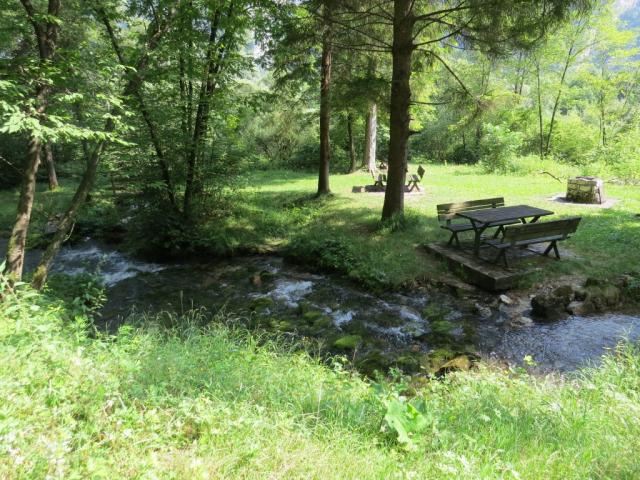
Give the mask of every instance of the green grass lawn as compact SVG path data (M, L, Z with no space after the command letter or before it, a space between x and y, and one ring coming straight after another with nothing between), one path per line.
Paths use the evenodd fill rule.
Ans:
M137 319L147 326L139 331L125 326L115 338L88 337L86 319L71 307L22 289L17 296L5 294L0 320L0 479L54 478L110 478L377 479L581 479L590 478L631 479L640 477L640 353L631 346L606 359L603 366L568 379L531 377L522 371L495 371L481 366L473 372L450 374L444 380L384 381L376 385L343 368L326 366L290 344L226 326L220 317L203 330L201 314L190 314L173 322L180 329L162 329L154 318Z
M443 271L442 265L425 254L420 247L426 243L448 240L447 232L440 229L436 219L436 205L442 203L503 196L508 204L526 204L553 210L558 217L578 215L584 218L577 235L561 246L575 254L559 262L549 262L544 275L613 275L626 272L640 264L640 199L640 186L606 185L606 196L618 200L613 208L605 209L556 203L549 200L553 195L564 192L565 185L546 175L513 176L483 174L477 167L429 165L423 183L424 195L407 195L405 199L407 222L403 229L393 232L388 228L381 228L379 223L383 202L382 194L351 193L352 186L371 183L371 178L364 173L331 176L332 198L318 201L311 199L316 187L316 175L284 171L257 172L250 177L252 187L238 193L234 214L224 222L210 226L214 229L224 229L224 240L230 250L250 246L257 250L275 246L289 248L292 254L312 263L333 267L365 283L375 285L377 280L392 288L435 276ZM342 249L346 259L336 259Z
M426 243L448 240L447 232L439 229L435 212L438 203L504 196L507 204L527 204L553 210L559 217L577 215L584 217L578 233L561 247L574 253L559 262L549 261L542 275L531 278L536 280L570 274L582 276L612 276L639 268L640 259L640 186L606 185L606 196L618 200L612 209L554 203L549 198L564 191L565 186L547 175L514 176L484 174L478 167L428 165L423 186L425 195L406 195L406 224L398 231L382 227L379 221L383 202L383 194L351 193L352 186L371 183L371 176L361 173L331 176L332 197L317 200L313 198L316 187L316 174L290 171L256 171L246 178L247 187L233 193L227 217L213 219L200 228L198 247L219 254L279 250L308 264L340 272L369 287L397 288L437 277L445 272L444 266L425 253L421 247ZM40 185L34 212L29 244L37 246L45 220L52 214L61 211L72 193L73 185L64 181L60 190L50 193ZM112 206L112 198L106 187L96 191L91 204L83 209L81 220L107 225L118 218ZM8 235L15 212L16 192L0 191L0 235Z

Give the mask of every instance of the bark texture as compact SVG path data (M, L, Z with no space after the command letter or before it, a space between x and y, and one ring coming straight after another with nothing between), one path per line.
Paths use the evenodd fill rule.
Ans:
M141 57L132 74L132 81L129 82L125 95L132 96L136 100L138 109L147 127L150 139L155 151L158 164L165 187L167 198L171 206L176 208L175 192L167 159L158 134L156 126L152 119L143 96L141 88L143 80L139 73L147 66L149 59L146 54ZM128 66L121 49L117 38L105 11L101 9L99 13L119 62L123 66Z
M89 160L81 181L67 210L58 225L58 229L54 235L52 240L43 254L32 280L32 286L39 290L44 286L53 261L60 249L73 225L76 216L79 209L85 201L94 184L98 166L101 156L106 144L105 140L98 143L90 155ZM113 129L113 124L111 120L106 129L109 131Z
M365 143L363 163L363 168L366 168L370 172L374 174L377 172L376 162L377 148L377 105L375 102L371 102L366 116L365 135Z
M392 49L393 63L392 82L390 102L390 133L387 183L382 215L382 221L404 215L404 188L407 164L407 150L410 131L410 116L409 111L411 95L410 83L412 54L414 50L413 37L414 18L411 13L414 0L394 0L393 44Z
M29 140L28 157L26 166L23 175L16 217L9 241L6 258L5 271L12 281L18 281L22 278L26 240L30 222L35 192L37 171L40 163L42 145L42 141L38 135L32 134ZM39 62L41 67L45 67L54 59L59 33L59 23L54 18L59 15L61 4L60 0L49 0L47 8L47 16L43 18L36 10L30 0L20 0L33 28L39 52ZM50 83L43 78L39 78L34 95L35 100L34 107L27 113L41 121L44 117L51 88Z
M353 113L349 112L347 119L348 141L349 154L350 158L350 173L356 172L357 168L357 160L356 155L355 142L353 132L353 121L354 123Z
M218 36L220 29L221 12L217 9L212 20L204 74L199 95L190 148L188 152L187 167L187 176L185 184L185 192L183 202L183 214L186 219L190 219L193 214L193 204L194 198L202 189L202 180L198 171L204 157L205 143L210 113L211 102L217 83L217 76L220 72L232 33L230 28L225 29L224 33L218 41ZM230 2L229 10L226 14L227 18L231 18L233 2Z
M330 193L329 176L331 151L330 153L330 130L331 108L330 96L332 65L332 14L331 5L328 0L324 6L324 29L322 39L321 89L320 90L320 154L318 187L317 194L318 196Z
M49 189L52 191L58 188L59 184L55 167L55 162L54 158L52 145L48 142L45 146L45 157L48 176L49 185Z

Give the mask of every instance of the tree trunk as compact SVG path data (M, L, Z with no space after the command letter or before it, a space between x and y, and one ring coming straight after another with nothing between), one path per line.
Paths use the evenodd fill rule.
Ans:
M537 91L538 114L539 128L539 155L541 160L544 160L544 140L543 125L542 108L541 97L540 74L540 64L538 60L536 63Z
M47 169L48 174L49 188L52 191L57 189L59 185L56 172L55 165L54 157L52 147L50 143L46 143L44 147L45 149L45 157Z
M330 124L331 110L330 95L331 81L332 59L332 33L331 16L332 14L330 0L325 2L324 7L324 28L322 40L321 88L320 91L320 156L318 186L317 195L320 196L330 193L329 178L330 158L331 154L330 149Z
M566 76L573 55L574 43L572 42L569 49L564 66L562 73L558 90L555 100L550 121L549 129L546 142L545 153L548 154L550 149L551 142L554 124L558 106Z
M357 170L357 162L355 146L355 142L353 132L353 113L349 111L347 118L348 142L349 153L350 159L350 168L349 172L352 173Z
M16 218L8 244L6 259L5 272L13 281L20 281L22 277L26 241L36 189L36 176L39 165L42 146L41 139L36 135L32 134L29 140L29 149L27 165L24 171L17 211ZM44 17L37 12L30 0L21 0L29 21L33 27L38 47L40 67L45 67L51 62L55 54L59 30L59 24L57 18L60 8L60 0L49 0L47 8L47 16ZM28 113L39 121L43 119L47 105L51 85L42 78L38 81L34 97L36 106Z
M174 189L169 166L163 150L157 130L143 97L141 89L142 79L139 74L139 68L135 69L133 75L133 80L129 84L128 91L124 94L133 95L137 102L139 110L147 127L150 139L156 153L157 162L160 169L161 177L165 185L166 194L170 204L174 209L177 208ZM128 65L125 59L110 22L104 10L99 11L108 34L113 48L120 64L124 67ZM144 62L142 66L146 65L149 57L143 56L137 67L141 67L140 63Z
M58 224L58 228L52 240L43 254L39 264L33 276L32 285L35 289L41 289L45 284L52 262L59 251L74 222L79 209L85 201L94 183L100 158L106 144L103 139L95 148L91 155L81 181L69 206L63 217ZM113 124L110 119L105 131L109 131L113 129Z
M367 168L369 172L375 174L377 170L376 163L377 135L377 105L375 102L371 102L366 116L365 139L365 143L363 163L363 168Z
M16 218L8 244L5 269L5 273L9 275L12 281L20 281L22 277L25 250L25 246L31 215L35 195L36 183L36 176L40 161L41 149L41 142L38 136L31 136L29 143L28 165L23 175Z
M193 135L188 153L187 166L187 176L185 184L185 192L183 202L183 214L185 219L191 219L193 212L193 202L195 195L202 190L202 181L198 173L199 165L204 154L205 138L208 127L210 108L210 102L214 92L216 84L215 77L221 68L221 64L226 47L226 39L230 33L230 29L226 29L219 43L217 38L221 13L218 9L214 15L211 23L205 70L200 90L193 131ZM228 16L232 14L230 10Z
M411 13L414 0L394 0L393 45L392 49L393 65L390 104L390 133L387 184L382 214L382 220L387 220L404 214L404 190L407 162L407 156L408 140L410 132L410 116L409 112L411 95L410 83L412 54L414 50L413 38L413 31L414 19Z

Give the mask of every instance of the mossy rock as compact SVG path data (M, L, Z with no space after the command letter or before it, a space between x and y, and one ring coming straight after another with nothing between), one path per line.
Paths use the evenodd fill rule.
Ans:
M372 376L376 372L387 373L394 362L392 358L378 350L374 350L355 360L355 365L358 370L366 375Z
M433 303L426 306L421 312L423 317L428 320L431 321L438 319L443 319L450 313L449 309L441 305Z
M410 353L406 353L399 356L395 359L395 363L397 367L407 373L414 373L420 371L421 367L421 360L419 356L415 354Z
M274 280L276 276L275 274L269 271L264 270L259 273L260 279L264 282L266 282Z
M422 356L420 362L423 369L430 373L435 373L447 362L452 359L456 357L456 352L450 349L444 348L439 348L426 355Z
M439 369L437 373L442 374L448 373L454 371L467 371L471 369L472 363L467 355L459 355L444 363Z
M317 329L331 329L334 327L334 323L330 316L324 315L323 315L319 317L313 322L313 327Z
M299 312L302 316L303 315L310 311L313 311L313 306L310 302L303 300L302 300L298 302L298 314Z
M367 328L363 321L359 320L352 320L352 321L342 325L341 328L347 333L354 335L361 336L365 336L369 333Z
M269 297L259 297L253 299L249 304L249 309L254 312L263 311L271 308L275 306L275 303L273 299Z
M307 310L302 313L302 317L305 322L309 324L313 324L319 319L326 315L322 312L317 310Z
M449 336L453 331L457 327L453 323L446 320L437 320L430 322L431 331L435 334Z
M296 330L296 326L294 322L290 320L287 320L275 318L271 318L269 321L269 325L271 329L282 332L292 332Z
M362 337L359 335L346 335L339 338L333 342L333 347L340 350L354 350L362 341Z

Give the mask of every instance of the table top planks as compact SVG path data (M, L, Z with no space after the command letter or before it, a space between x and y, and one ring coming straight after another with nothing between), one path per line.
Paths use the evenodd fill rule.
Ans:
M461 212L457 213L457 216L468 219L478 224L489 224L499 222L552 215L555 212L526 205L511 206Z

